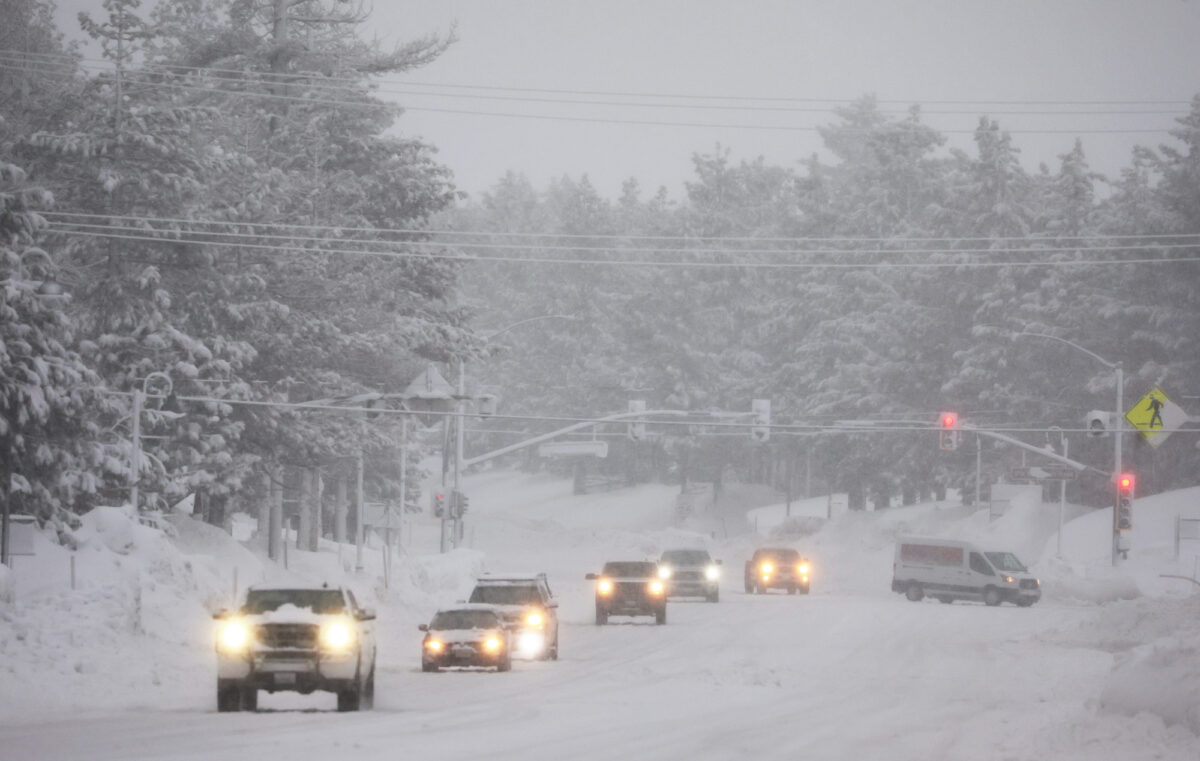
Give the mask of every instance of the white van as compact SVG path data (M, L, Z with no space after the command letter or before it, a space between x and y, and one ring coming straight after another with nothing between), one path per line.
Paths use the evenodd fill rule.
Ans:
M981 550L968 542L934 538L903 536L897 538L893 568L892 591L905 594L910 601L919 601L927 595L947 604L957 599L980 600L991 607L1007 600L1021 607L1028 607L1041 598L1040 581L1010 552Z

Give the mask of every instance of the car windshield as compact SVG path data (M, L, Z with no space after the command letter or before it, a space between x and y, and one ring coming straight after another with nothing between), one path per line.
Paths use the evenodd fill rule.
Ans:
M798 561L800 557L798 551L791 549L778 549L776 550L764 550L759 552L759 560L773 560L777 562L786 563Z
M663 552L661 562L668 564L672 564L684 566L703 565L709 563L711 559L708 552L704 550L673 550Z
M1012 553L1004 552L986 552L985 555L994 567L999 571L1023 573L1029 571Z
M336 589L265 589L248 591L244 611L249 614L258 614L274 611L285 605L292 605L302 608L308 608L318 614L333 614L345 612L345 602L341 591Z
M444 631L449 630L489 629L500 627L500 622L494 612L483 610L456 610L452 611L441 611L435 614L430 627L431 629Z
M475 587L469 599L470 603L481 603L503 605L523 605L540 603L540 598L537 588L531 585L480 585Z
M657 575L657 564L650 562L611 562L605 564L601 575L619 578L649 578Z

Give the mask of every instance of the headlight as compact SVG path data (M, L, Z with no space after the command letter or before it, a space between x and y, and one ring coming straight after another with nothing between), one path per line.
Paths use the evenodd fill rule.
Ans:
M711 580L717 580L719 577L719 568L716 566L708 566L705 570L705 575L706 579Z
M600 594L605 595L610 594L613 590L613 585L611 581L607 579L600 579L597 585L597 590Z
M320 642L323 647L334 650L344 650L354 645L356 638L356 632L347 622L338 621L325 624L320 629Z
M1036 585L1040 587L1040 579L1035 579L1035 581Z
M760 567L763 574L767 574L771 573L774 569L772 564L767 562L763 562Z
M442 652L444 645L440 640L434 639L427 639L424 647L434 653Z
M251 640L251 628L241 621L226 621L220 629L218 635L218 649L224 652L234 653L243 652L248 648Z
M800 563L797 568L801 575L807 575L809 572L809 563Z
M656 580L649 583L649 590L652 595L661 595L664 590L664 584L660 581Z
M545 637L541 632L525 631L519 634L517 646L522 655L529 657L533 657L543 653L545 646Z
M1008 584L1014 583L1015 579L1011 576L1006 576L1002 578L1005 582L1006 583L1010 583Z
M658 569L658 574L659 578L664 579L669 579L672 574L672 569L668 566L660 566Z
M526 624L531 627L541 627L543 623L543 618L541 613L537 612L531 612L526 619Z
M495 636L490 636L484 642L484 648L489 652L497 652L501 647L501 640Z

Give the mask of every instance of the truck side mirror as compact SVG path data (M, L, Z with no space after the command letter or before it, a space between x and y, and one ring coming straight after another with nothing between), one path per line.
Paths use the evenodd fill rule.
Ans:
M720 559L715 560L715 562L716 565L722 565L723 563L724 562Z
M376 620L376 613L374 609L368 608L364 608L359 611L357 618L362 621Z
M423 623L418 626L418 630L424 632L430 631L429 630L429 626Z
M593 573L588 573L585 577L586 580L595 580L598 578L597 574Z
M213 620L223 620L229 618L231 614L229 610L224 607L213 614Z

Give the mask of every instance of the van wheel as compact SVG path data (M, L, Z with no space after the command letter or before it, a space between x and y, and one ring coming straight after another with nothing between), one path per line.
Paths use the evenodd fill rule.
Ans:
M953 602L954 598L947 596L939 596L937 599L944 604L949 604Z
M989 586L984 589L983 596L984 603L989 606L997 606L1001 604L1002 600L1000 592L997 588Z
M1034 601L1032 600L1021 600L1015 603L1019 607L1027 608L1032 606Z
M908 585L906 592L907 599L914 602L922 600L924 596L923 590L919 584L913 583Z

